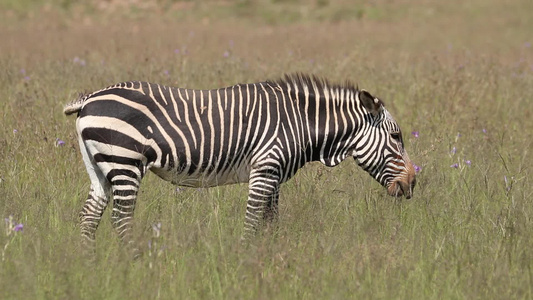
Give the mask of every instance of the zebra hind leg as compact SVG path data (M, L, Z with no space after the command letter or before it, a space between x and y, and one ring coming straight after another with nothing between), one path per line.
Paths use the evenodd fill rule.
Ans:
M271 197L268 201L263 214L263 219L267 225L272 224L278 220L278 211L279 189L279 185L273 192Z
M134 258L139 258L141 253L138 247L135 246L132 236L132 225L136 201L141 179L139 176L133 176L133 174L127 175L118 175L111 179L112 184L113 200L112 223L120 239L125 245L128 252L132 253Z
M246 241L255 236L258 229L264 223L269 223L276 219L278 209L277 209L279 189L279 177L277 173L273 173L271 168L267 168L263 169L253 170L250 175L249 186L249 194L247 204L244 227L244 231L242 240Z
M90 260L94 260L96 258L95 253L96 247L95 234L103 214L109 202L109 198L110 184L105 177L94 161L91 160L87 154L85 146L81 142L80 147L83 159L85 163L87 171L91 181L91 188L88 196L79 214L81 236L82 238L82 251Z
M100 188L92 185L91 189L82 209L79 214L81 235L82 237L82 243L83 251L91 260L95 259L96 244L95 235L98 226L104 211L108 204L108 199L104 193L102 193Z

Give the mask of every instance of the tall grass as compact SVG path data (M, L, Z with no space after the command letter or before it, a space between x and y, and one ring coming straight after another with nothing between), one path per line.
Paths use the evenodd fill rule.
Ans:
M0 290L3 299L107 299L142 298L172 299L207 298L293 299L298 298L455 299L470 298L524 299L533 297L533 223L531 176L533 61L531 3L517 0L502 8L498 1L449 2L431 5L423 1L412 6L400 3L380 4L364 8L375 12L336 21L337 1L312 2L311 16L325 14L324 18L307 18L304 3L264 3L269 7L258 16L257 8L244 7L237 17L225 6L215 6L210 13L204 5L189 11L170 5L168 13L157 10L110 14L74 3L65 8L43 8L31 2L14 14L6 12L0 23L0 87L0 216L24 227L18 232L0 221L0 248L3 254L0 270ZM120 81L138 79L191 88L211 88L275 78L293 71L311 72L339 82L349 79L381 97L402 128L407 149L413 161L422 167L412 200L394 200L350 159L334 169L311 163L281 188L279 223L259 234L251 247L240 246L247 191L246 184L206 189L178 189L150 173L142 183L135 218L135 238L145 255L136 262L126 257L110 224L108 211L97 233L97 262L89 266L81 255L77 215L90 188L75 138L74 118L62 116L62 106L81 91L92 91ZM276 19L283 4L301 13L295 20ZM184 21L175 17L190 12ZM38 21L31 13L40 12Z

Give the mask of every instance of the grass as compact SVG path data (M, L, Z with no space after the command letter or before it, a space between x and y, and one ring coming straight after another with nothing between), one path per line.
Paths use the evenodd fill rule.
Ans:
M220 298L283 299L364 298L383 299L533 299L533 191L531 187L533 64L531 2L523 1L506 2L480 1L431 3L426 1L361 3L353 14L346 13L344 1L317 1L261 2L263 9L251 1L228 1L214 6L169 1L153 6L111 10L69 1L51 1L47 7L31 1L5 2L0 23L0 123L0 216L24 224L23 232L13 232L0 222L0 248L5 250L0 266L0 289L5 299L122 299L127 298L160 299ZM245 185L180 190L150 174L143 182L136 212L135 237L147 255L135 262L125 258L111 225L108 211L97 233L97 263L89 266L81 256L77 215L88 192L89 182L76 143L74 119L63 116L61 107L79 92L95 90L120 81L137 79L190 88L211 88L275 78L292 71L312 72L338 82L349 79L382 98L403 129L406 148L414 162L422 168L413 200L396 201L349 159L334 169L311 163L281 188L279 226L259 235L250 250L237 244L242 233L247 189ZM158 237L151 226L161 222L161 231ZM419 130L418 139L409 134ZM57 146L57 138L66 142Z

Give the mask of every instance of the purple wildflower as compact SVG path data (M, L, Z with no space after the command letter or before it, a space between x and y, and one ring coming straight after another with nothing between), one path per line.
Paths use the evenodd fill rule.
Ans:
M163 73L164 75L169 76L169 71L168 70L164 70Z
M422 169L421 167L413 163L414 168L415 172L415 173L419 173Z
M227 57L231 56L230 55L229 51L225 51L223 55L223 56L227 58Z
M62 140L58 138L56 138L56 147L63 146L65 145L65 142Z
M23 230L23 224L21 223L16 225L15 225L13 229L15 232L19 232Z
M457 139L458 138L462 136L461 133L458 133L457 135Z
M19 133L18 132L18 130L17 129L13 129L13 134Z
M416 138L420 137L419 136L419 131L414 131L410 133Z
M80 58L76 56L75 58L74 56L73 63L78 64L82 66L85 66L86 64L85 60L81 59Z
M455 155L457 150L455 146L454 146L450 152L452 155Z
M469 160L465 160L465 164L468 166L471 166L471 161Z
M483 127L482 131L485 135L487 132L488 131L484 128Z
M23 67L20 71L21 74L24 75L26 74L26 71Z
M459 164L457 163L453 164L449 167L454 168L458 168L459 166Z
M174 52L176 54L180 54L180 49L175 49Z
M29 81L30 80L30 76L25 76L24 79L25 81Z
M7 235L10 235L10 232L15 231L15 232L19 232L23 230L23 225L22 223L18 224L16 224L12 215L11 214L8 218L4 218L6 227L6 231Z

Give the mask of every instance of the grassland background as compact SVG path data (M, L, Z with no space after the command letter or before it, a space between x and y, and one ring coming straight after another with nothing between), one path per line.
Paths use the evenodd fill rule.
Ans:
M416 1L99 1L89 5L81 1L0 1L0 11L0 218L12 218L25 226L22 232L10 231L2 221L0 235L0 291L2 299L189 299L193 298L250 299L533 299L533 192L531 177L533 66L533 2L529 0ZM107 212L97 234L97 262L89 267L81 256L77 215L90 186L76 143L74 119L63 116L61 107L81 91L92 91L120 81L143 80L190 88L213 88L280 77L284 72L306 71L340 82L348 79L381 97L404 131L405 145L413 161L422 168L412 200L395 201L350 159L334 169L315 164L307 166L281 188L279 227L258 237L252 250L238 245L245 212L246 185L238 185L207 189L178 189L150 174L143 182L136 212L135 237L146 254L135 263L123 256ZM156 237L151 225L161 223L161 236ZM57 138L66 143L57 147ZM419 130L418 139L410 134Z

